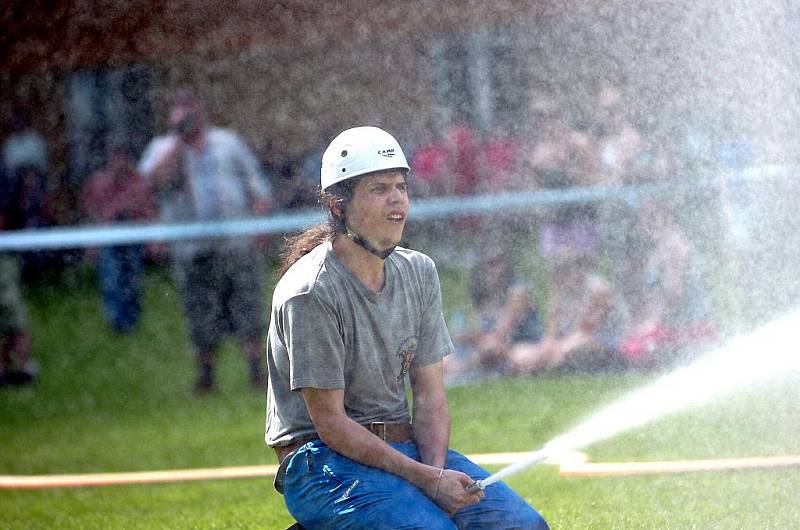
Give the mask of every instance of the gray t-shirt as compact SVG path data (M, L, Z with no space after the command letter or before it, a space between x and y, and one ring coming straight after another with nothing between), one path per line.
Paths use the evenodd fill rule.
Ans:
M323 243L295 263L280 280L274 291L267 349L269 380L266 421L266 441L269 446L286 445L299 438L315 434L315 430L300 392L301 388L344 389L344 408L349 417L363 425L373 421L400 422L411 420L406 396L406 374L410 368L422 367L439 361L454 349L443 316L439 280L433 260L421 253L398 247L385 261L385 287L380 293L373 293L337 259L330 243Z

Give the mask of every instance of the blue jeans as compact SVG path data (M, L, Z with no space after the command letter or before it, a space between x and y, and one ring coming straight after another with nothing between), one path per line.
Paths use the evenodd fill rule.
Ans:
M482 529L548 529L547 524L537 511L506 485L499 482L486 487L484 499L457 512L452 519L419 489L400 477L382 470L362 464L336 453L318 439L304 445L292 455L287 468L284 485L284 496L288 510L303 527L307 529ZM486 478L489 473L456 451L448 450L445 467L463 472L475 479ZM391 444L393 448L418 461L421 457L414 442Z
M141 302L144 250L141 245L102 247L99 253L97 267L101 294L105 316L110 325L117 331L124 332L131 330L137 324L141 311Z

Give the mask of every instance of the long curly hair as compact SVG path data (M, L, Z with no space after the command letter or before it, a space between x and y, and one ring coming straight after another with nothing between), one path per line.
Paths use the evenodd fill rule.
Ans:
M282 247L278 272L278 278L282 277L289 268L301 258L323 242L332 241L338 234L347 232L345 224L347 205L352 198L356 186L360 178L356 177L340 182L319 193L319 201L323 208L327 211L328 217L325 222L310 228L298 234L286 238ZM338 213L334 210L338 209Z

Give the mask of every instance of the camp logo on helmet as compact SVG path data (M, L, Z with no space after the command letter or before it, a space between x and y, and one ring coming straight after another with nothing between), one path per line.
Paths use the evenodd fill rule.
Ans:
M383 149L378 151L378 154L385 157L390 158L395 156L395 150L394 148L390 148L388 149Z

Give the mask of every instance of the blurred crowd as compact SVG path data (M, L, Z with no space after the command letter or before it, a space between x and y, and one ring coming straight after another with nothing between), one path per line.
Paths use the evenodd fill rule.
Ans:
M568 225L559 241L549 241L548 234L556 225L541 225L538 249L519 248L494 240L481 241L483 247L470 272L469 311L456 311L449 320L456 348L455 354L445 359L445 370L449 385L454 385L490 377L568 371L597 371L664 368L689 359L716 343L718 331L699 252L677 222L671 208L646 199L635 210L636 219L627 235L630 243L626 258L637 266L621 266L607 260L607 243L601 236L593 237ZM545 269L539 276L545 285L533 285L523 272L532 267L528 261L535 252L540 257Z
M529 373L565 368L597 368L658 365L667 351L674 353L713 339L716 332L698 254L669 207L646 201L635 208L619 198L596 202L553 204L534 223L535 250L499 244L498 230L472 218L464 221L474 245L491 249L469 264L471 311L454 315L451 325L458 348L445 367L452 382L490 374ZM168 134L154 138L143 154L133 153L125 141L105 136L103 165L81 179L65 179L51 170L47 144L23 109L10 118L2 153L0 228L7 230L90 223L214 220L265 214L317 205L321 146L309 144L307 152L292 156L278 152L269 141L256 153L233 131L208 124L202 100L187 90L171 101ZM578 118L554 94L540 93L532 97L527 117L514 125L496 126L481 133L469 122L457 122L406 140L412 174L413 197L457 196L601 186L610 187L661 182L692 173L691 164L704 157L709 147L673 125L636 122L620 89L608 84L597 89L591 115ZM263 239L244 242L179 242L170 246L136 244L93 249L87 254L96 264L100 297L108 324L120 334L134 329L140 316L143 266L149 261L172 258L199 364L198 391L214 389L213 356L226 330L238 338L250 366L251 384L262 386L260 328L245 323L261 317L252 295L261 296L258 270L262 263L246 257L272 249ZM2 253L3 304L4 348L1 380L32 381L36 371L28 356L27 321L17 285L20 277L37 279L84 255L78 251ZM716 146L716 160L731 167L746 165L753 157L754 146L745 140ZM516 270L531 252L537 254L547 271L547 285L533 289ZM230 299L245 309L239 316ZM209 327L220 326L219 333L207 333ZM547 293L537 300L534 291Z

